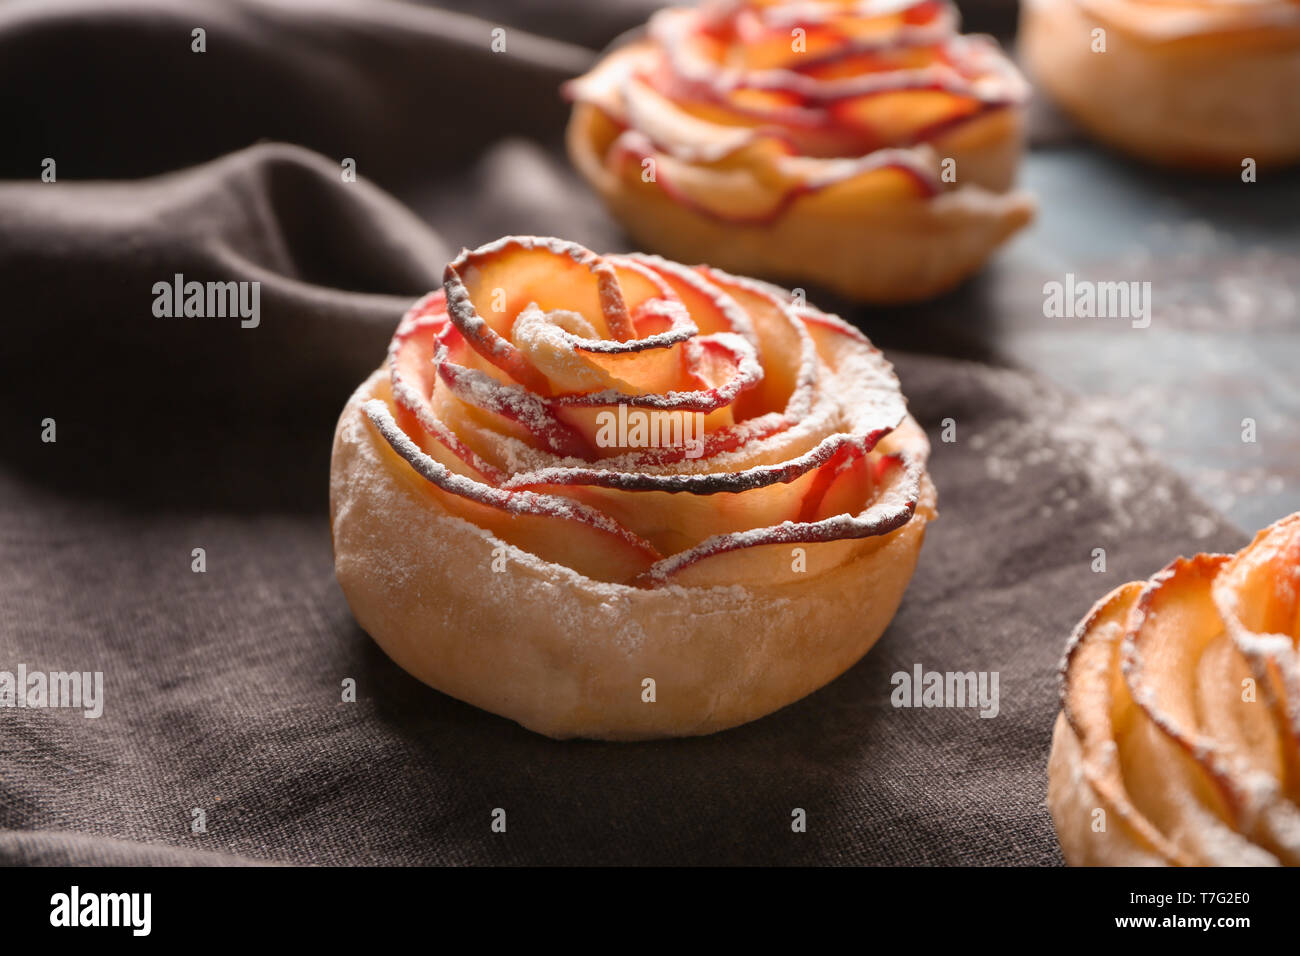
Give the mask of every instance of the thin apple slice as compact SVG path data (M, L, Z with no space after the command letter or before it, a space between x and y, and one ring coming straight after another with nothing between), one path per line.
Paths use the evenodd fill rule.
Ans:
M614 518L654 545L661 553L670 554L684 551L711 537L779 523L797 515L802 500L818 473L814 468L788 482L774 483L746 492L720 492L706 496L643 490L630 491L596 485L537 485L532 489L544 494L564 494Z
M1214 601L1238 650L1248 662L1279 727L1284 727L1290 742L1284 750L1288 763L1287 778L1292 799L1300 801L1300 582L1300 513L1296 513L1259 532L1251 543L1230 561L1214 584Z
M387 403L373 398L362 406L369 420L383 438L392 454L404 462L402 473L434 498L449 512L487 530L507 543L600 581L627 582L642 574L660 555L651 545L606 515L570 499L526 492L508 492L455 474L421 451L399 427ZM557 521L564 530L557 534Z
M859 159L830 161L784 154L767 165L689 163L656 151L648 139L634 130L628 130L617 139L606 160L631 189L658 188L672 199L713 218L739 225L761 226L772 223L797 200L836 185L844 189L836 201L841 202L852 193L852 198L881 204L929 198L937 192L934 177L915 155L899 150L879 150ZM651 185L641 179L644 161L652 157L656 164L656 178ZM762 170L780 171L780 182L775 184Z
M686 586L704 586L744 582L753 574L773 575L772 580L789 580L802 573L792 561L792 547L804 547L808 558L813 559L818 572L877 547L880 538L908 524L917 508L919 474L915 464L899 461L894 483L894 493L883 496L858 516L842 515L813 522L789 521L743 531L719 534L661 560L639 580L646 587L670 583ZM810 546L831 545L814 556ZM863 545L848 544L862 539Z
M816 384L816 348L803 323L790 307L789 292L754 280L733 276L713 268L701 266L697 269L706 279L729 294L750 318L765 376L759 388L745 394L737 400L737 412L743 419L782 409L790 418L803 418L811 408L812 391Z
M419 446L441 464L455 472L486 481L500 481L503 476L497 469L471 449L439 419L430 401L434 385L433 351L436 347L436 331L448 323L443 293L439 290L419 300L404 317L389 347L390 391L402 417L403 429L419 437Z
M515 318L532 303L543 311L564 310L579 313L600 336L625 340L635 333L613 269L596 255L574 243L534 237L508 237L473 251L467 250L446 266L444 283L449 316L473 349L531 390L543 395L551 393L546 378L529 364L509 338Z
M1143 721L1132 700L1120 668L1121 644L1129 619L1144 588L1144 582L1133 582L1115 589L1093 607L1069 639L1063 664L1062 701L1066 721L1080 748L1082 774L1107 816L1108 825L1123 829L1139 846L1171 864L1189 865L1194 859L1167 837L1135 804L1125 780L1128 764L1146 759L1143 750L1132 742Z
M644 80L633 77L625 82L623 93L628 124L642 133L654 144L672 144L673 154L679 159L699 161L715 161L743 150L755 141L757 135L752 127L730 123L711 122L704 118L687 112Z
M658 152L648 138L634 130L628 130L617 139L606 161L629 189L658 188L674 199L711 216L731 222L749 224L769 222L784 208L794 187L774 189L772 183L760 175L763 166L755 167L739 164L729 166L701 165ZM655 177L649 185L642 177L648 160L654 161Z
M723 332L734 332L744 338L758 350L759 342L750 317L734 298L719 286L695 269L654 255L634 254L623 258L652 270L668 285L671 291L683 305L702 336Z
M502 487L575 497L616 518L667 554L687 550L710 538L782 524L798 518L810 493L820 498L830 481L821 477L823 468L833 473L842 461L841 450L848 445L867 453L878 436L857 438L841 434L829 437L807 454L779 465L755 467L736 472L675 473L625 472L579 467L557 467L513 475ZM915 507L915 488L910 488L897 498Z
M808 60L817 60L830 56L843 49L845 38L838 26L828 22L802 24L799 49L792 41L791 29L770 29L752 11L742 11L735 22L736 42L733 48L747 71L798 70ZM892 27L882 22L880 26L881 35L887 35Z
M499 381L482 370L463 364L473 353L455 326L442 331L434 356L438 385L446 389L454 399L494 418L477 417L477 421L487 428L509 434L536 448L548 450L563 457L586 457L592 450L582 435L558 417L545 399L512 382ZM444 405L439 413L447 417L450 411Z
M1250 674L1247 663L1235 650L1212 600L1212 584L1229 559L1225 555L1204 555L1178 560L1150 581L1138 600L1122 650L1124 671L1131 696L1148 719L1144 727L1145 761L1127 768L1137 803L1162 831L1203 861L1223 861L1244 852L1263 863L1275 857L1295 866L1300 861L1300 812L1276 791L1260 786L1262 780L1280 780L1283 766L1276 728L1267 709L1243 700L1242 683Z
M955 123L970 120L990 106L972 97L956 95L944 90L923 88L864 94L839 100L829 108L833 122L839 126L870 132L879 147L894 145L904 146L933 137L933 132Z

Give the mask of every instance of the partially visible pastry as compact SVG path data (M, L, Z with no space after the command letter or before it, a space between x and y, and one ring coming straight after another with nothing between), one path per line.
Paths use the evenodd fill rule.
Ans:
M997 246L1032 218L1033 204L1026 194L1010 191L1022 150L1022 109L1029 88L990 37L958 35L956 10L948 0L811 0L784 3L726 0L656 12L642 36L615 49L590 72L565 88L575 105L566 138L575 165L641 246L685 262L705 261L730 270L798 283L816 283L871 303L922 300L946 291L979 269Z
M1149 161L1172 166L1209 169L1240 169L1247 158L1269 167L1300 161L1300 3L1295 0L1024 0L1018 43L1034 79L1077 121L1098 138Z
M352 396L338 422L331 468L331 519L338 581L359 623L402 668L437 689L551 736L626 739L709 733L763 716L819 688L858 661L887 627L909 582L935 502L925 434L909 415L892 368L858 330L774 287L702 266L690 268L650 255L601 256L561 239L509 237L459 256L446 267L444 287L419 301L401 321L384 364Z
M1176 561L1148 581L1125 584L1097 603L1070 640L1063 666L1063 712L1057 720L1049 766L1048 803L1066 860L1073 865L1297 865L1300 859L1300 516L1299 512L1262 531L1238 555L1203 555Z

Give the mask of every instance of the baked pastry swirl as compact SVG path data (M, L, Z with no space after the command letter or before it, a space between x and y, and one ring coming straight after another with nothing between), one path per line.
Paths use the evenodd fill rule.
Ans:
M980 268L995 247L1032 218L1033 204L1025 194L1009 192L1022 149L1022 108L1028 87L991 38L957 35L957 10L946 0L808 0L804 2L711 2L697 8L668 8L653 15L643 36L619 47L565 90L575 104L566 139L575 165L641 246L682 261L707 261L738 272L824 285L861 301L892 302L926 299L947 290Z
M1148 581L1122 585L1095 606L1070 640L1063 668L1063 711L1056 724L1050 761L1048 802L1067 862L1077 865L1295 865L1300 862L1300 593L1300 516L1299 512L1261 532L1236 556L1204 554L1176 561Z
M602 256L556 238L510 237L456 257L446 268L444 288L421 299L401 321L384 364L353 394L338 423L332 460L331 509L337 577L358 621L400 666L435 688L549 735L622 739L707 733L760 717L824 685L863 655L891 620L915 565L926 523L936 515L926 436L909 415L892 369L859 331L770 285L646 255Z
M1027 0L1022 6L1019 46L1035 80L1083 126L1099 139L1150 161L1180 167L1240 170L1248 157L1261 165L1281 165L1300 161L1300 3L1295 0Z

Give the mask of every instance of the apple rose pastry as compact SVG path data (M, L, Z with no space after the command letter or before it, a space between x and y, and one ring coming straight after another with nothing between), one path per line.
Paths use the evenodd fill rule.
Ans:
M708 733L760 717L821 687L857 661L883 632L902 598L935 506L925 434L908 414L892 368L856 329L763 283L641 255L601 256L562 240L513 236L461 255L446 267L444 287L416 303L397 328L385 364L353 394L338 423L332 458L331 510L337 577L359 623L401 667L435 688L547 735L624 739Z
M1057 720L1049 766L1048 802L1066 859L1074 865L1295 865L1300 862L1300 616L1300 516L1299 512L1261 532L1250 545L1234 556L1204 554L1176 561L1149 581L1124 584L1096 605L1071 638L1063 667L1063 712Z
M1240 169L1247 158L1264 165L1282 165L1300 160L1300 3L1295 0L1025 0L1019 38L1025 60L1038 82L1083 126L1100 139L1147 160L1172 166Z
M877 302L920 300L942 293L979 269L995 247L1032 218L1033 204L1025 194L1008 192L1022 149L1022 109L1028 87L991 38L957 35L958 16L948 0L810 0L796 3L724 2L658 11L641 37L618 48L565 90L575 104L567 136L570 157L641 246L683 261L707 261L738 272L820 283L855 299Z

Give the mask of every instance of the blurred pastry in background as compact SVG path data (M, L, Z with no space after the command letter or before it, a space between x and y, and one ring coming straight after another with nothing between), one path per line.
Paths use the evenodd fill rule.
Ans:
M1018 41L1026 64L1036 82L1095 137L1143 159L1170 166L1206 169L1241 169L1249 159L1262 166L1280 166L1300 160L1300 4L1292 0L1024 0Z
M958 12L945 0L816 0L796 3L722 2L658 11L643 32L612 50L594 69L565 88L575 105L568 131L568 149L575 164L640 246L679 261L712 263L727 270L825 286L856 300L881 303L923 300L942 294L981 268L996 247L1033 218L1032 198L1011 188L1023 149L1022 121L1028 86L991 37L958 35Z

